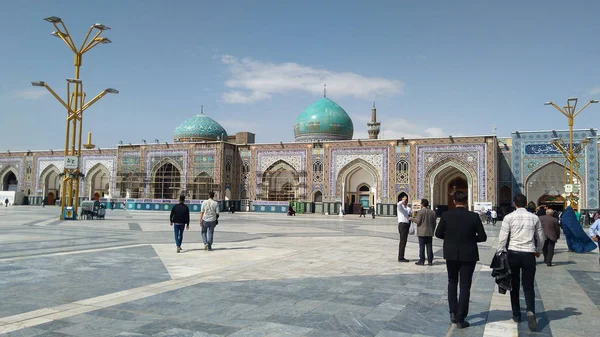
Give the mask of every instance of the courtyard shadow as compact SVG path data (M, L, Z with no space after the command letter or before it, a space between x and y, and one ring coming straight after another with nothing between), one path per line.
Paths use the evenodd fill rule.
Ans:
M542 312L536 314L538 321L538 327L537 332L542 331L548 327L550 321L556 321L573 316L583 315L575 308L571 307L567 307L562 310L549 310ZM512 310L491 310L468 316L467 319L471 324L471 326L477 326L500 321L512 320ZM522 314L523 322L526 322L526 318L525 313Z
M258 247L229 247L231 248L226 247L222 247L220 248L213 248L212 251L216 251L235 250L248 250L255 249ZM182 253L185 253L195 251L204 251L204 248L199 248L195 249L190 249L182 251Z
M553 266L571 265L576 264L577 264L576 262L572 261L566 261L554 262L554 261L552 262ZM538 265L544 265L546 264L542 262L538 262Z

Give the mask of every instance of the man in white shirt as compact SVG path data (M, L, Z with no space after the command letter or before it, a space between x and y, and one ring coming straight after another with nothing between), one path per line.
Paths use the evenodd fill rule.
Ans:
M408 205L408 197L405 193L401 200L397 204L398 225L398 229L400 237L399 245L398 262L409 262L405 257L405 247L406 247L411 218L410 216L411 212L411 209Z
M492 208L491 213L492 224L494 227L497 221L497 211L493 209Z
M217 202L213 200L215 193L210 191L209 195L209 199L208 199L202 203L200 217L200 222L202 230L201 233L204 245L204 250L212 251L212 247L214 231L215 226L216 226L219 213L219 207Z
M512 288L510 296L513 315L513 320L518 323L521 319L520 300L519 302L520 293L521 273L522 275L522 284L526 302L527 312L528 326L531 331L537 330L537 323L535 315L535 298L534 285L536 269L536 258L539 257L544 245L545 238L539 217L532 213L528 212L526 208L527 202L526 196L522 194L518 194L514 196L513 201L516 210L504 217L500 231L497 251L507 251L509 263L511 270L511 278Z

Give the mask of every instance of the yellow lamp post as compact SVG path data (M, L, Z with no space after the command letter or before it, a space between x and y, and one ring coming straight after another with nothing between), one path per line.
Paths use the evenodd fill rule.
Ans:
M575 174L579 169L579 163L577 159L583 152L585 148L590 141L589 137L584 139L576 146L574 146L573 139L573 132L574 118L590 104L600 102L597 100L590 100L581 108L577 112L576 109L578 98L568 98L567 103L562 109L553 102L546 102L545 105L551 105L567 117L569 128L569 142L567 145L561 138L556 138L552 139L552 144L562 153L565 158L565 191L568 195L566 201L577 211L579 207L573 192L577 192L577 188L574 184L574 178ZM567 170L567 164L568 166L568 173Z
M118 94L117 90L109 88L103 91L88 102L85 102L86 95L83 90L83 84L79 77L83 54L100 44L112 43L108 38L99 36L110 27L97 23L91 26L81 46L77 48L64 23L60 18L52 16L44 19L52 24L57 29L50 34L62 40L74 54L75 78L67 79L67 98L65 102L46 82L32 82L33 86L45 87L67 110L65 145L64 155L65 159L65 165L62 176L61 203L61 210L60 219L64 219L65 208L73 206L73 215L76 215L79 202L79 195L80 179L83 175L80 166L82 126L82 117L84 111L108 93ZM98 31L90 40L90 36L94 30Z

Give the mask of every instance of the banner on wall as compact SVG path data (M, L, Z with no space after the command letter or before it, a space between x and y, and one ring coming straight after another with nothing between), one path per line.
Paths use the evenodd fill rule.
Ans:
M478 212L483 210L484 212L488 210L492 210L493 206L492 202L475 202L474 205L474 211Z

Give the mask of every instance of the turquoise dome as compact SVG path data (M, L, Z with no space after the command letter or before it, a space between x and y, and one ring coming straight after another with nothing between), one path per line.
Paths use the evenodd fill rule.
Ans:
M353 136L353 122L343 108L333 101L327 98L322 98L311 105L302 112L297 118L294 128L295 140L298 142L309 142L321 140L351 140Z
M211 118L203 114L199 114L187 120L177 127L174 132L174 141L178 142L206 140L227 140L227 132L221 125Z

